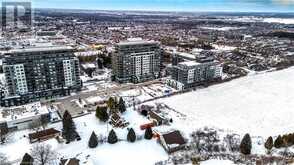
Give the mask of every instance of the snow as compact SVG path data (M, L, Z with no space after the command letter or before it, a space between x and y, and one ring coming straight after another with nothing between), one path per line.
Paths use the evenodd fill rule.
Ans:
M87 64L83 64L81 65L85 68L94 68L95 70L96 67L94 63L85 63Z
M156 102L162 102L182 113L187 115L187 119L182 121L178 121L178 129L183 130L190 131L194 128L213 127L230 130L241 134L250 133L253 135L266 137L280 134L289 133L294 131L294 124L292 120L294 113L293 109L294 105L293 101L294 97L293 93L294 89L293 83L294 79L294 68L290 68L285 70L249 76L228 82L192 92L163 99Z
M275 18L271 17L267 18L255 17L240 17L242 18L238 18L228 19L230 20L240 22L259 22L274 23L289 24L294 24L294 19L292 18Z
M99 73L94 72L93 77L88 77L90 76L84 75L80 76L81 79L84 84L86 84L88 82L94 82L92 81L98 82L104 80L109 80L111 72L111 70L110 69L106 69L106 68L102 70L99 70ZM85 67L94 67L90 65L92 64L89 64ZM94 65L93 63L92 65Z
M5 75L6 74L2 73L0 75L0 83L4 84L5 82ZM1 60L0 59L0 61L1 61Z
M212 160L205 161L202 163L200 164L203 165L233 165L235 164L231 161L227 160L222 160L210 159Z
M294 24L294 19L288 18L266 18L262 21L265 22L270 23L274 23L289 24Z
M98 90L97 86L95 84L93 85L86 86L87 90L87 92L92 91L94 91Z
M34 102L36 103L25 104L27 105L18 106L7 108L0 108L0 122L7 121L5 122L13 121L17 121L23 119L29 119L33 117L34 116L46 114L50 113L49 112L47 108L47 106L43 105L42 106L40 102Z
M86 99L87 101L88 102L92 104L94 104L94 103L103 101L104 99L99 96L93 96L91 97L90 97Z
M13 161L18 160L20 161L23 156L26 152L30 152L30 150L31 146L27 137L24 137L24 135L28 135L28 130L23 130L25 131L21 131L15 132L11 139L5 144L2 144L0 148L0 153L5 153L5 154L8 158L8 160Z
M156 142L152 141L147 141L143 140L145 141L140 141L132 144L125 142L118 143L112 146L108 145L101 146L97 152L94 152L97 156L91 160L97 164L109 165L118 164L124 164L123 162L125 162L125 164L129 164L151 165L160 160L166 159L166 155L163 150L161 146L159 146ZM112 153L110 154L104 154L106 153ZM114 158L115 155L115 160Z
M86 100L81 99L81 103L80 100L72 100L81 108L83 108L88 104L84 101Z
M167 112L173 117L173 124L170 126L161 126L153 129L161 132L165 132L172 129L181 131L185 137L189 137L189 134L199 128L208 127L218 128L224 130L224 134L230 132L238 133L241 137L246 133L250 133L253 143L253 154L264 154L263 140L269 136L274 136L294 132L294 124L292 120L294 113L293 109L294 105L293 83L294 79L294 67L284 70L253 75L234 80L230 82L224 83L195 91L154 101L149 103L163 102L180 113L177 113L171 110ZM85 165L103 164L107 165L116 164L139 164L148 165L160 161L168 159L168 155L160 144L154 140L149 141L144 139L133 143L125 142L127 129L115 129L118 138L124 140L113 145L109 144L103 144L94 149L89 149L87 145L90 134L94 131L98 136L101 135L107 136L112 126L99 122L93 113L85 116L74 119L78 132L83 140L77 141L67 144L59 144L55 138L41 143L49 144L62 156L66 158L77 157ZM24 130L22 131L17 131L13 137L7 144L1 145L0 149L0 153L5 153L11 161L19 160L26 152L29 152L33 145L29 143L27 136L30 130ZM138 126L151 122L130 108L123 115L124 119L130 122L129 128L134 128L137 136L141 136L145 133ZM137 94L146 95L151 92L161 94L160 90L166 90L164 85L153 84L140 90L128 90L117 94L130 96ZM208 160L200 163L206 165L232 165L232 162L225 160ZM48 126L61 130L62 123L56 123ZM101 98L93 96L89 98L95 100Z
M165 160L169 157L162 146L155 140L141 140L134 143L130 143L126 141L122 141L112 145L107 143L98 145L95 149L88 148L88 140L93 130L98 136L100 135L107 136L112 126L100 122L93 113L85 116L74 119L78 132L81 137L81 141L76 141L69 144L59 144L55 138L41 143L52 145L50 146L57 152L60 158L64 156L66 158L77 157L84 164L90 165L99 164L107 165L118 164L134 164L151 165L161 160ZM34 146L30 144L28 138L23 136L30 134L30 130L24 130L22 131L17 131L13 137L14 138L4 145L1 145L0 149L0 153L5 153L10 161L20 161L23 155L27 152L29 153L31 148ZM142 136L145 132L140 130L139 126L148 122L148 120L134 111L129 110L122 115L127 121L131 121L129 128L132 127L138 136ZM115 130L119 139L125 140L128 132L126 128L124 129L116 128ZM59 130L63 127L61 123L57 123L49 126Z
M202 29L212 30L221 31L225 31L234 30L245 29L242 27L199 27Z
M212 45L216 51L231 51L236 49L236 47L228 46L224 45L220 45L214 44Z
M195 66L200 64L195 61L184 61L186 62L182 62L178 63L181 65L185 65L189 67L190 65L190 67Z

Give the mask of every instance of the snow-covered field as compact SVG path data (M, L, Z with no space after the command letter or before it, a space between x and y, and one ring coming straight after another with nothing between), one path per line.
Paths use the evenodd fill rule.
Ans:
M274 23L289 24L294 24L294 19L288 18L266 18L262 21L265 22L270 23Z
M267 18L255 17L237 17L239 18L235 18L231 19L231 20L239 22L261 22L274 23L289 24L294 24L294 19L292 18L277 18L271 17Z
M175 109L187 115L187 119L178 125L179 129L190 131L194 128L201 128L206 126L211 127L216 127L221 129L230 130L241 134L249 133L266 137L271 135L275 135L294 132L294 125L293 121L294 113L294 93L293 95L294 87L294 67L285 70L262 74L252 75L229 82L213 86L188 93L172 97L159 100L158 102L163 102Z

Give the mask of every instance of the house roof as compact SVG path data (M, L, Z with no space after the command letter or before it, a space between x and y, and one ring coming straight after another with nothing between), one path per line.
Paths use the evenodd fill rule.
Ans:
M155 112L153 111L149 111L149 113L150 117L158 121L160 121L164 120L164 118Z
M112 119L116 121L121 119L120 115L116 114L118 113L113 113L111 117L111 119Z
M80 160L75 158L70 158L72 159L61 159L60 165L79 165Z
M162 135L163 138L167 145L168 144L177 144L182 145L186 143L183 137L179 131L177 131L179 130L175 131L165 134Z
M44 130L29 134L29 138L30 140L35 139L41 138L49 135L53 135L61 132L53 128L51 128L49 129Z

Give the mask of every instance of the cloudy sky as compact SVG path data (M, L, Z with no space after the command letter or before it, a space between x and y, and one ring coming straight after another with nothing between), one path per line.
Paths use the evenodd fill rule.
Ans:
M200 11L229 11L252 12L294 12L294 0L32 0L34 7L43 8L59 8L82 9L86 9L109 10L138 10L161 11L191 11L195 12Z

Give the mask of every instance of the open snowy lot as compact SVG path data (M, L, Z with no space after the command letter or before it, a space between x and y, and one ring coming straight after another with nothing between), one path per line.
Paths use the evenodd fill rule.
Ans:
M194 128L201 128L205 126L212 127L216 127L221 129L230 130L242 134L249 133L253 135L260 135L266 137L271 135L275 135L294 132L294 124L293 120L294 114L294 84L294 67L285 70L262 74L256 75L252 75L229 82L217 85L211 87L180 95L160 100L157 102L163 102L178 111L187 115L187 118L178 125L179 129L190 131Z

